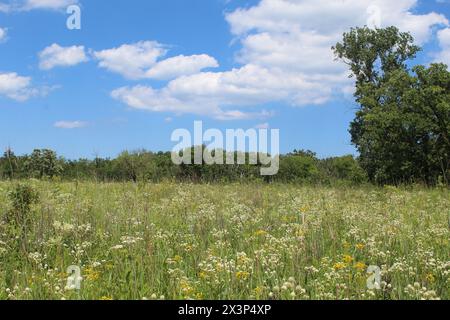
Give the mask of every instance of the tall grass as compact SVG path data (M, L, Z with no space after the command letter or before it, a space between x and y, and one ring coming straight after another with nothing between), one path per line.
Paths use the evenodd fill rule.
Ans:
M449 299L450 280L449 237L450 194L448 190L407 189L364 187L297 187L290 185L247 185L133 184L64 183L27 181L39 194L39 203L31 205L30 218L23 238L11 233L6 218L14 206L7 194L16 187L14 183L0 181L0 299L438 299ZM83 280L80 291L67 287L67 268L72 265L81 267ZM367 288L367 268L372 264L382 269L382 281L380 290Z

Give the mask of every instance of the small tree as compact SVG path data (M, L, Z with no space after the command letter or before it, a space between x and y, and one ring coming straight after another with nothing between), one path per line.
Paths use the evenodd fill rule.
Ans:
M29 158L28 161L27 167L32 176L41 179L45 177L54 178L52 177L57 176L62 172L62 167L59 161L55 152L51 150L47 149L39 150L41 149L35 149Z
M27 235L30 229L32 222L31 209L33 204L37 203L39 199L39 195L31 186L24 184L19 184L11 191L10 191L8 195L11 202L11 208L6 215L6 221L10 238L18 240L23 250L26 251L27 245Z
M3 157L1 158L0 159L0 165L3 176L9 179L13 179L17 170L17 158L11 148L8 148L4 153Z

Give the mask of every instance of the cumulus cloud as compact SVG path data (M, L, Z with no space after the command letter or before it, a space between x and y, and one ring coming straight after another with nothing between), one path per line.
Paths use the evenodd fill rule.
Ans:
M270 116L271 114L265 111L257 112L244 112L237 110L230 110L224 111L213 102L199 96L192 99L182 94L177 95L168 88L157 90L147 86L138 85L133 87L123 87L115 90L110 94L113 98L121 101L130 107L135 109L144 110L155 112L171 112L179 115L187 113L201 115L207 115L222 120L260 118L265 118Z
M0 95L20 102L23 102L33 97L43 97L47 96L50 92L59 88L59 86L46 86L36 87L32 86L32 81L31 77L21 76L14 72L4 73L0 72Z
M205 54L198 55L186 56L182 55L166 59L158 62L151 68L146 72L146 77L161 80L167 80L176 78L180 76L190 75L198 73L203 70L207 68L215 68L219 66L218 62L213 58Z
M39 91L36 89L31 87L31 77L26 77L20 76L16 73L0 73L0 96L5 96L11 99L18 101L24 101L30 98L30 97L38 95Z
M171 75L172 79L165 87L158 89L147 86L123 87L112 92L112 96L133 108L142 109L157 112L191 113L211 116L222 120L237 119L245 119L251 116L258 117L262 112L244 112L235 108L252 108L269 103L282 103L294 106L325 104L337 95L347 95L352 84L346 66L335 61L330 47L341 39L342 33L355 26L374 25L381 27L396 25L403 31L409 31L414 35L418 43L424 44L432 35L433 26L449 24L445 16L436 13L418 14L413 12L418 0L315 0L262 0L252 7L240 8L226 15L232 34L241 44L241 48L236 54L236 61L240 66L229 71L215 72L194 72L196 68L191 68L192 74L185 74L176 78L176 64L169 59L165 62L149 64L144 67L134 68L141 78L151 75L161 79L165 79L157 73L171 74L165 70L174 70ZM271 115L265 111L264 116Z
M162 45L154 41L143 41L133 44L125 44L116 48L99 51L94 52L94 56L99 60L99 66L112 72L117 73L129 79L134 80L145 78L147 70L156 64L158 58L165 55L167 51Z
M41 52L39 53L39 57L40 61L39 65L42 70L48 70L52 69L56 67L65 67L77 65L77 64L88 61L88 59L86 55L84 46L80 46L62 47L57 44L53 44L46 48Z
M59 121L53 124L55 128L64 129L74 129L83 128L87 126L88 126L88 124L87 122L79 121Z
M99 60L99 66L112 72L117 73L130 80L149 79L166 80L173 79L178 77L197 73L207 68L218 67L217 61L213 58L205 54L188 56L181 55L163 60L160 59L167 54L167 49L160 43L153 41L142 41L134 44L125 44L116 48L99 51L94 52L94 56Z
M438 38L441 49L441 51L437 56L435 60L435 62L442 62L446 64L450 67L450 28L445 28L447 29L440 30L438 33Z

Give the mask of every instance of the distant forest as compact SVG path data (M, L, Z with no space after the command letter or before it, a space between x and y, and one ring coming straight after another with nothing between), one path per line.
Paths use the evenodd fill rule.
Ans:
M184 182L240 182L251 181L309 183L332 183L338 181L357 184L367 182L368 178L356 159L352 155L325 159L320 159L311 151L295 151L280 157L280 168L277 175L264 177L260 175L261 164L251 165L248 160L250 155L246 153L246 164L222 165L176 165L171 161L171 152L160 152L156 153L143 150L132 152L124 152L114 159L104 158L69 160L60 157L52 150L46 149L42 150L34 150L30 155L16 156L12 150L7 150L0 159L0 179L29 179L94 180L103 182L122 181L145 182L159 182L168 180Z

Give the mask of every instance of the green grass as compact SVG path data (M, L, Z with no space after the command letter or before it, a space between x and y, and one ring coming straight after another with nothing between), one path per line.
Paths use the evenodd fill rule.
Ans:
M359 188L301 187L286 185L250 185L126 184L64 183L29 181L40 194L40 201L32 207L31 220L25 235L14 237L4 219L0 227L0 299L435 299L450 299L449 234L450 194L448 190L407 189L363 187ZM81 290L66 290L67 277L66 270L71 264L82 268L83 280ZM366 285L368 265L378 265L382 270L382 289L370 291ZM12 208L7 194L17 183L0 182L0 215L6 215Z

